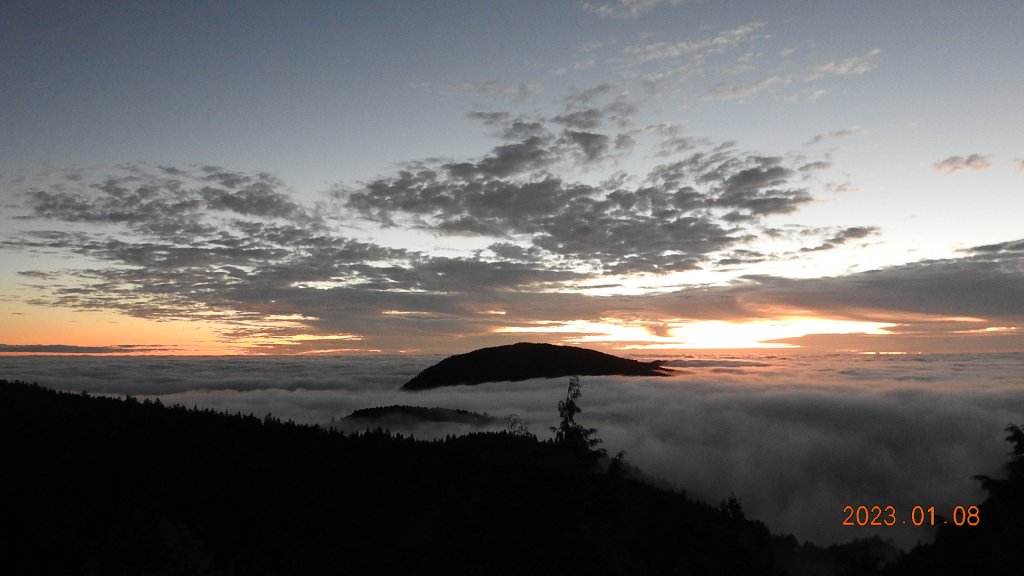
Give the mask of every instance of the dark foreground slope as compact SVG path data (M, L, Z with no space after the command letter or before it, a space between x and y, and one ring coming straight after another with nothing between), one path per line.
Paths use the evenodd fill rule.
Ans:
M692 501L678 493L658 489L594 467L593 455L527 436L480 434L426 443L380 433L350 436L274 420L165 407L153 403L84 396L0 381L0 435L5 468L0 505L0 572L7 574L400 574L776 574L768 528L741 515Z
M517 381L535 378L554 378L574 375L585 376L608 375L643 376L662 376L670 374L671 370L660 367L660 362L644 362L623 358L584 348L535 343L519 343L510 345L479 349L468 353L451 356L422 371L403 386L404 390L416 390L463 384L473 385L486 382Z
M952 518L938 527L935 543L916 547L900 559L886 567L885 575L936 576L970 574L984 574L988 576L1018 576L1024 573L1024 428L1009 424L1006 438L1012 446L1003 478L977 477L988 496L980 505L974 526L955 526Z

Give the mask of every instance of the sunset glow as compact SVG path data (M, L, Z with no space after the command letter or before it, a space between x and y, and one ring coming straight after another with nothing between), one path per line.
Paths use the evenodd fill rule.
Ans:
M799 338L811 334L888 334L885 329L894 325L885 323L791 317L771 320L760 320L744 322L709 321L663 322L665 336L655 334L650 326L632 325L606 318L601 322L590 322L581 320L559 323L541 322L534 326L504 327L495 330L500 333L529 334L565 334L560 340L565 343L602 345L623 350L719 349L798 348L795 344L775 342L779 340Z
M194 10L159 2L82 19L76 11L12 6L0 26L11 44L3 53L0 160L0 354L339 355L452 352L527 339L627 350L774 348L807 351L1024 351L1023 151L1016 127L1024 124L1018 50L1022 10L1011 2L976 10L950 2L930 7L926 25L913 5L853 9L843 4L617 1L512 4L486 14L470 2L319 6L290 16L238 6Z

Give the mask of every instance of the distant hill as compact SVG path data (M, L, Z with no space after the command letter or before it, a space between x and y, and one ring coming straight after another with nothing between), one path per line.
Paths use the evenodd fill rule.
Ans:
M424 407L401 405L391 405L393 406L366 408L354 411L344 419L369 422L380 422L393 418L410 419L423 422L443 422L485 425L493 423L496 419L488 415L465 410L434 407Z
M611 375L632 376L665 376L672 373L671 369L663 368L660 361L644 362L619 357L584 348L536 343L518 343L510 345L479 349L468 353L451 356L422 371L403 386L403 390L417 390L456 385L474 385L487 382L518 381L536 378L555 378L574 375L585 376Z

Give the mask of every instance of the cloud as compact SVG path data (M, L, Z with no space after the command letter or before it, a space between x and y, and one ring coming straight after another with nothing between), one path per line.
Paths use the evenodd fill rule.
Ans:
M933 168L937 171L949 173L951 174L964 171L981 171L989 169L993 166L987 156L980 154L971 154L967 156L951 156L933 164Z
M0 344L0 354L47 354L58 355L81 354L110 354L119 355L145 353L165 353L174 350L174 347L164 346L142 345L89 346L65 345L20 345Z
M606 156L609 151L611 144L611 139L606 135L589 132L567 130L564 137L573 144L579 147L583 154L584 162L590 163L599 161Z
M471 111L466 114L469 119L477 120L489 126L498 126L503 125L508 122L510 115L508 112L500 111Z
M681 3L683 0L619 0L610 2L595 2L585 1L581 3L584 10L606 17L627 18L634 18L661 6L675 6Z
M446 91L461 94L469 94L490 101L501 101L523 103L539 93L540 87L534 84L508 82L496 79L486 81L455 84L447 88Z
M55 274L46 272L38 271L33 271L18 271L17 274L25 277L34 279L51 281L57 279L58 276Z
M247 175L210 170L161 169L159 176L135 167L130 175L78 181L73 188L35 189L24 195L30 220L57 223L91 222L110 225L87 233L52 230L29 231L3 241L4 248L34 252L74 254L88 258L91 266L63 270L59 276L69 282L44 286L28 299L32 304L80 309L106 309L146 318L198 319L218 322L222 335L229 340L255 335L278 338L286 350L302 348L288 339L312 333L326 338L351 332L341 327L320 325L320 307L327 308L326 302L299 298L304 291L319 292L315 285L358 286L367 291L412 290L429 283L427 276L408 272L410 267L420 266L429 271L432 259L423 255L352 240L326 228L319 217L294 202L279 183L261 174ZM29 271L26 275L39 279L58 277L49 271ZM496 278L511 278L504 272Z
M608 95L612 93L617 86L613 83L602 83L584 89L572 88L564 98L566 105L570 108L586 107L596 100Z
M976 258L981 257L998 257L1003 256L1020 257L1024 256L1024 239L1017 240L988 245L982 245L970 248L966 252L974 254Z
M772 215L792 213L812 199L811 193L800 185L797 170L785 165L784 159L739 152L726 146L693 153L679 161L654 168L641 186L623 187L618 180L602 185L576 183L551 175L546 169L560 164L593 163L608 155L612 142L606 134L567 130L559 140L538 137L497 149L482 161L420 166L416 172L407 170L368 183L362 190L344 192L344 204L368 220L389 226L404 222L436 232L501 237L520 237L549 255L550 262L565 258L591 269L619 273L692 269L705 255L737 243L750 233L742 227ZM515 154L517 170L483 170L482 166L504 156L499 151L524 148L533 151L527 155Z
M865 74L873 69L876 65L875 59L882 53L882 49L874 49L863 55L850 57L838 60L828 60L817 65L807 79L814 79L826 76L839 75L837 76L858 75Z
M562 124L569 128L586 129L593 129L599 127L603 122L604 115L601 110L594 108L588 108L583 110L578 110L568 113L556 116L552 119L554 122Z
M495 147L489 155L476 162L463 162L446 164L444 168L453 176L465 179L481 176L499 178L544 167L554 162L553 152L550 148L551 143L550 139L543 136L531 136L519 142Z
M814 247L801 249L802 252L813 252L817 251L830 250L854 240L862 239L879 233L880 229L876 227L862 227L849 227L838 232L833 236L822 243Z
M704 38L699 40L674 42L660 42L641 45L632 45L624 48L621 58L623 62L632 65L638 65L658 60L679 58L684 56L691 57L699 57L707 54L722 53L739 45L758 38L757 32L767 24L760 22L753 22L723 31L714 36Z
M381 226L412 226L437 235L459 234L480 238L487 247L456 257L388 247L346 237L322 211L297 204L282 183L264 176L200 168L131 169L127 175L81 175L60 185L31 188L22 198L27 224L71 225L72 229L34 229L2 240L3 249L81 257L78 267L21 271L34 282L29 304L75 309L110 310L148 319L198 319L214 323L223 342L252 342L250 349L277 353L416 348L444 341L443 334L479 343L504 341L497 329L541 321L593 321L612 317L653 331L672 318L735 320L772 317L780 310L800 310L828 318L877 321L884 318L913 327L938 317L971 315L1004 326L1020 325L1019 303L1024 297L1024 254L1018 241L978 247L946 260L923 262L830 278L796 279L752 276L732 285L593 299L579 293L580 287L619 282L601 279L605 275L715 269L832 249L880 233L869 225L814 229L791 224L777 235L764 219L795 212L813 199L800 172L807 160L761 155L694 139L687 151L638 178L623 173L599 183L585 183L553 175L555 168L583 165L613 155L610 137L594 132L552 134L542 120L541 134L498 146L482 158L464 161L425 160L339 194L333 208L349 221L355 215ZM759 249L755 239L768 236L798 245L788 254ZM670 125L645 131L656 138L680 136ZM84 221L103 225L86 232L73 227ZM494 122L518 123L511 115L497 115Z
M786 279L771 277L752 277L750 286L734 288L731 293L752 305L784 305L814 310L826 315L842 315L852 318L912 316L918 314L939 317L969 317L1010 320L1015 323L1024 320L1024 315L1019 304L1024 296L1024 250L1020 250L1021 240L1001 244L976 247L966 257L918 262L837 277L806 279ZM870 234L868 230L855 229L854 237Z
M706 97L713 100L741 100L776 86L786 85L792 82L791 78L783 76L771 76L752 83L739 85L733 84L717 84L711 88Z
M292 201L282 182L267 173L251 175L228 171L212 166L206 166L185 175L185 170L162 167L159 175L137 166L127 168L124 174L107 176L98 181L82 182L83 175L68 181L76 187L56 186L49 190L37 188L25 192L31 212L26 218L127 226L137 232L169 240L186 240L195 235L208 234L214 231L207 221L207 211L213 211L265 218L281 218L305 224L312 224L312 215Z
M619 93L613 98L602 105L597 101L609 95L615 86L611 84L601 84L585 90L573 90L564 100L566 107L566 111L551 118L551 122L570 128L585 130L592 130L608 123L613 123L621 127L629 125L637 111L637 107L632 100L628 92Z
M845 76L865 74L875 67L875 61L882 50L876 49L863 55L837 60L829 60L813 67L810 72L799 74L790 73L770 75L756 81L738 84L734 83L717 83L706 93L705 98L712 100L742 100L777 87L789 85L796 81L811 82L829 76ZM859 129L853 128L854 132L838 131L821 137L843 137L855 134ZM810 94L810 100L816 100L825 94L827 90L816 90ZM739 34L733 34L737 41L743 37ZM821 140L817 137L810 143L816 143Z
M285 182L268 173L235 171L216 166L127 166L107 171L80 171L44 183L22 183L20 233L0 238L2 249L71 258L20 272L33 283L25 302L41 306L112 311L148 319L197 319L212 323L222 342L241 343L253 350L280 353L309 353L338 349L387 350L450 345L448 337L481 343L503 342L499 328L543 321L633 321L655 333L673 318L716 319L768 318L780 310L798 309L848 317L869 314L948 314L962 304L916 275L938 275L944 283L962 271L989 289L992 316L1017 295L1012 267L1016 257L1008 247L987 259L982 249L952 260L813 281L755 277L694 291L683 285L665 286L671 273L696 271L736 273L729 266L803 258L881 233L865 225L819 228L800 226L794 215L814 200L816 183L805 173L829 166L829 158L765 154L687 134L670 122L625 129L637 109L632 97L619 84L605 83L575 89L556 101L559 113L525 115L487 106L466 113L499 139L479 156L414 160L367 181L336 188L324 202L300 203ZM762 25L754 23L690 44L695 53L708 53L754 35ZM443 253L428 247L389 248L390 229L399 227L455 247ZM620 170L624 153L645 145L659 163L638 173ZM899 301L900 285L922 285L923 297L907 303ZM838 139L857 133L854 127L827 134ZM478 89L503 91L506 84L485 82ZM649 278L634 288L622 276ZM629 290L643 296L606 296Z
M1015 158L1014 163L1015 168L1019 171L1024 171L1024 159L1016 159Z
M850 137L862 134L864 130L858 126L852 126L850 127L827 133L819 134L815 135L812 139L805 143L805 146L808 146L817 144L828 139L838 139Z

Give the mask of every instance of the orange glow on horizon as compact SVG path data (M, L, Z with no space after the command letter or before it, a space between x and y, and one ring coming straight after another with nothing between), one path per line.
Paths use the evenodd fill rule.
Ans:
M6 318L0 329L0 344L24 347L60 347L48 350L30 351L0 351L2 356L79 355L110 356L143 355L196 356L283 354L314 354L375 353L381 350L338 347L339 342L360 342L364 337L354 334L310 334L306 317L298 315L267 317L258 322L243 320L228 322L219 319L163 320L132 317L113 312L65 310L47 307L18 304L0 307L0 315ZM318 344L329 345L329 349L314 349ZM231 334L237 328L241 334Z
M525 339L639 353L678 350L825 350L840 352L924 351L942 349L943 338L966 338L994 349L1016 349L1024 328L1007 323L980 324L982 319L967 317L937 317L915 318L918 322L955 322L966 327L942 325L938 331L913 332L903 316L888 323L882 315L856 320L818 317L795 310L760 310L764 318L744 320L691 320L676 318L653 319L634 316L591 319L525 321L504 326L492 324L482 331L423 341L411 341L401 333L393 341L387 330L371 337L353 333L316 333L316 318L300 315L213 317L190 320L162 320L130 317L111 312L65 310L11 303L0 307L0 316L7 319L0 327L1 355L156 355L179 356L273 355L317 356L392 353L455 353L504 342L520 333ZM473 312L489 316L494 322L509 321L494 308ZM417 317L424 312L388 311L386 315Z
M18 305L0 308L5 320L0 330L0 343L17 346L69 346L89 348L108 348L123 347L123 350L107 353L89 353L96 355L219 355L235 353L236 347L218 340L216 323L205 321L168 320L153 320L100 311L73 311L29 305ZM0 352L6 356L51 354L55 352Z
M657 323L636 324L608 318L596 322L577 320L563 322L543 321L527 326L511 326L495 329L497 333L565 334L564 342L578 344L603 344L626 350L796 348L800 346L777 341L815 334L888 334L886 329L896 325L891 323L799 317L782 317L774 319L761 319L741 322L716 320L686 321L673 320ZM652 326L661 328L664 335L653 333Z

